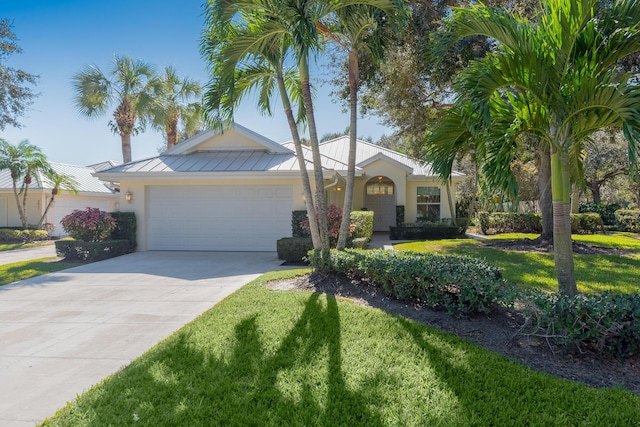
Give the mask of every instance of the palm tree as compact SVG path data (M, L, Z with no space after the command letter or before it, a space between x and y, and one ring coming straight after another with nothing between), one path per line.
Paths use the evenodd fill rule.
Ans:
M456 9L447 21L444 36L434 50L436 58L443 58L452 43L467 36L484 35L497 41L498 49L462 72L455 86L460 98L458 104L473 105L474 109L458 109L466 128L487 138L487 156L484 170L489 176L498 177L506 171L517 150L517 135L530 133L539 137L542 144L548 144L550 153L553 208L553 238L555 267L560 293L574 296L577 292L574 269L570 222L570 200L571 178L580 176L580 154L590 135L605 127L622 128L628 141L630 164L635 165L640 139L640 88L632 83L629 75L620 73L616 65L618 61L640 50L640 2L632 0L616 0L596 17L599 4L598 0L546 0L539 22L535 23L504 10L489 8L482 4Z
M353 5L339 9L333 14L318 22L317 26L323 35L345 51L348 57L347 64L350 99L349 149L343 211L339 236L337 243L337 248L342 251L346 246L353 200L355 177L355 161L356 157L358 89L360 76L359 67L359 55L366 53L370 54L371 59L376 62L382 58L384 50L384 23L397 27L403 22L406 15L402 3L390 1L386 5L380 4L375 7L363 4Z
M4 140L0 139L0 169L8 169L11 175L13 190L20 218L24 229L28 229L27 210L27 199L29 187L32 181L33 174L38 171L47 171L49 167L46 157L39 147L31 144L26 140L22 141L17 145L13 145ZM19 199L21 194L22 200ZM17 181L21 181L19 185Z
M152 81L153 93L153 102L149 109L148 114L152 127L164 133L167 141L167 149L172 148L178 141L179 136L178 125L181 120L184 128L191 135L199 128L201 113L200 102L192 102L201 95L202 90L198 82L185 77L179 77L173 67L166 67L163 74Z
M66 190L70 193L74 194L78 194L79 183L72 177L64 174L59 174L54 171L49 169L44 171L44 175L52 186L51 197L37 225L37 229L42 229L46 216L56 197L61 190Z
M135 60L128 57L116 55L111 68L107 74L103 73L97 66L90 66L86 67L72 77L75 95L74 99L75 105L81 115L90 118L95 118L103 115L110 107L115 106L113 113L113 121L108 122L113 132L119 134L121 139L123 159L125 163L131 161L131 135L137 134L143 127L140 122L148 110L152 102L152 98L149 83L154 75L153 67L149 64L140 60Z
M257 16L246 16L244 21L229 21L224 26L219 23L205 37L203 44L203 54L212 64L212 78L204 97L205 112L210 116L215 116L214 122L227 124L233 121L233 112L245 95L253 91L259 92L258 106L261 113L271 115L274 91L278 90L283 108L288 121L302 178L303 188L314 248L320 250L322 246L318 225L315 206L298 126L304 119L304 109L300 104L300 88L298 75L295 71L285 67L285 62L289 56L291 47L290 39L284 34L278 33L269 34L263 26L267 24ZM291 99L298 102L297 115L293 111ZM208 14L214 14L216 9L209 9Z

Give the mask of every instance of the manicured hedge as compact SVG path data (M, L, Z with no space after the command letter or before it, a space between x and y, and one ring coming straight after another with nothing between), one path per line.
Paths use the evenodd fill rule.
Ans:
M130 243L129 240L113 240L94 242L88 242L76 240L61 240L55 242L56 251L59 256L63 257L67 260L74 261L99 261L123 255L129 252Z
M374 216L374 211L352 211L350 214L350 222L355 226L351 238L354 239L358 239L363 238L367 239L367 242L371 241L372 236L373 232Z
M125 239L129 241L129 252L133 252L137 246L136 235L136 231L137 227L135 213L131 212L110 212L111 216L115 219L116 225L111 233L110 240L121 240Z
M278 258L288 262L302 262L307 255L308 252L313 249L313 244L311 238L305 237L285 237L277 241L277 250Z
M621 208L619 204L613 203L614 204L600 203L580 203L579 208L579 213L595 213L599 214L602 221L604 225L611 226L616 225L616 221L615 212Z
M601 295L581 295L574 297L569 297L558 294L549 294L538 291L531 291L525 299L530 303L525 305L531 332L544 335L558 344L580 351L587 350L610 354L622 359L640 353L640 294L620 294L608 292Z
M483 234L494 234L520 232L521 233L538 233L542 232L542 219L540 214L526 213L527 214L517 213L494 212L496 213L478 212L478 220L480 229ZM588 234L604 232L604 228L600 216L596 213L588 214L571 214L571 221L572 233L579 234Z
M390 226L390 239L394 240L433 239L437 239L454 238L459 237L459 228L455 226L444 223L419 222L421 223L409 223L398 226Z
M616 221L623 230L635 233L640 233L640 210L616 210L615 215Z
M5 243L26 243L36 241L47 240L49 236L47 230L32 230L12 229L6 228L8 229L0 229L0 242Z
M368 281L384 289L387 294L400 300L412 300L430 307L445 309L450 314L457 316L465 316L475 313L489 313L498 299L501 289L506 285L499 269L485 261L470 257L378 250L351 250L341 251L331 250L329 270L349 277ZM312 266L319 268L323 262L318 253L311 251L308 256Z

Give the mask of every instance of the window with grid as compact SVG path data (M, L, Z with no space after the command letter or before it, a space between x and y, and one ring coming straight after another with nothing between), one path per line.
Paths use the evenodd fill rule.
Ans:
M440 221L440 199L441 201L440 187L435 187L419 186L417 189L417 219L427 221Z

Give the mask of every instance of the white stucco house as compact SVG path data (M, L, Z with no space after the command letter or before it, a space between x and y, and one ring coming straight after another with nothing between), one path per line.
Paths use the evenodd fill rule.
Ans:
M93 175L104 181L118 182L120 186L120 210L135 212L138 226L138 250L214 250L237 251L275 251L277 239L291 235L291 211L305 209L300 172L292 143L279 144L238 124L223 132L205 131L175 146L156 157L135 161L98 172ZM354 209L374 210L375 230L386 231L398 222L414 222L421 216L443 221L452 217L443 185L426 164L397 152L358 140ZM347 165L348 136L326 142L321 145L326 202L342 206ZM452 195L463 175L456 173L452 179ZM311 153L307 149L307 167L313 179Z
M53 236L62 236L66 234L62 229L60 222L62 218L76 209L84 209L89 206L110 212L119 209L119 196L114 188L92 175L96 169L92 167L87 167L54 162L49 162L50 167L57 173L72 177L78 183L78 194L72 194L65 190L59 192L47 214L45 222L56 226L49 234ZM27 217L29 225L37 224L51 197L52 186L44 174L36 172L33 176L27 195ZM21 227L22 223L17 209L10 171L5 169L0 171L0 227ZM110 163L111 167L116 163Z

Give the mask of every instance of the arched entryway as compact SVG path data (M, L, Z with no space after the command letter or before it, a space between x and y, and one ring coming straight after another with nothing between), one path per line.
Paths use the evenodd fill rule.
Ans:
M389 226L396 226L396 189L393 181L389 178L385 176L377 176L368 180L365 186L365 204L367 209L374 212L374 231L389 231Z

